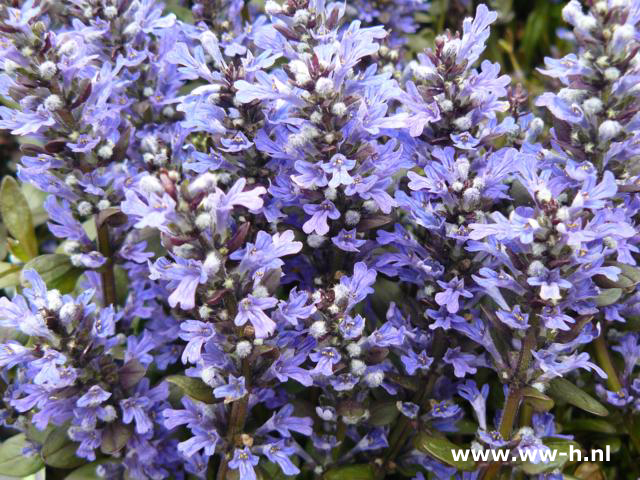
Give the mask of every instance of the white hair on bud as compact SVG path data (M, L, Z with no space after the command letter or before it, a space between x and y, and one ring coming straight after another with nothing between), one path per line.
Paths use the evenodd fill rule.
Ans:
M211 251L207 256L203 264L203 268L208 277L210 278L217 274L220 269L222 262L220 257L216 251Z
M103 159L109 159L113 154L113 148L110 144L105 144L98 148L97 152L97 156Z
M89 202L85 201L81 201L78 205L77 207L79 215L86 216L93 212L93 208L92 206Z
M357 357L362 354L362 349L360 345L356 343L348 343L346 347L347 353L348 353L350 357Z
M347 106L342 102L337 102L332 105L331 110L332 114L341 117L345 115L347 111Z
M293 23L296 25L302 25L307 24L310 18L310 13L308 10L304 9L300 9L295 12L293 19Z
M160 194L164 192L164 188L161 183L159 179L153 175L144 175L140 180L138 186L143 192L148 193Z
M366 370L366 364L362 360L356 359L352 359L350 363L350 368L352 373L358 376L359 376L363 375Z
M381 385L384 379L385 375L383 371L379 370L375 370L366 374L364 379L368 386L372 388L375 388Z
M104 14L107 19L110 19L115 18L118 12L116 7L112 5L109 5L104 8Z
M54 289L47 292L47 305L48 309L57 312L63 305L62 296L58 289Z
M603 108L603 103L599 98L595 97L591 97L583 102L582 108L587 115L595 115L601 112Z
M326 335L327 331L327 327L326 323L322 320L318 320L313 322L309 329L309 332L312 337L317 339Z
M250 342L246 340L243 340L237 343L235 350L235 353L238 358L243 359L247 357L251 354L253 346L252 346L251 342Z
M280 14L283 10L281 5L278 3L272 0L268 0L265 4L265 12L269 15L273 15Z
M51 61L46 61L41 64L38 68L39 73L42 78L46 80L50 80L56 74L57 70L57 66Z
M538 276L543 273L546 270L543 264L538 260L533 260L535 261L531 262L527 270L527 274L531 277Z
M306 239L307 243L310 247L315 249L319 247L326 241L326 237L321 235L314 234L310 234Z
M331 95L334 91L334 85L333 81L329 78L325 77L321 77L316 81L315 88L316 93L321 96L324 97Z
M354 226L358 224L360 221L361 217L360 213L354 210L348 210L345 215L345 223L350 226Z
M259 285L253 289L252 295L255 297L261 298L265 298L269 296L269 294L267 288L262 285Z
M51 111L55 111L60 109L64 105L62 100L58 95L54 94L52 94L47 97L44 101L44 105L47 110Z
M205 172L197 177L189 186L189 192L192 194L197 194L203 192L208 192L214 189L217 183L217 176L213 173L209 172Z

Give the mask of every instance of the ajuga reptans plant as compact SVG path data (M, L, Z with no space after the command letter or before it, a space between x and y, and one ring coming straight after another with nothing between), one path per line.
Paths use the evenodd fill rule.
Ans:
M332 2L322 0L161 2L153 0L7 0L0 7L0 127L10 169L0 188L1 237L0 300L1 474L25 477L44 469L51 478L160 479L407 479L582 478L636 478L640 448L640 284L638 211L640 207L640 3L635 0L570 1L563 7L565 55L547 58L538 70L545 92L528 94L488 53L491 30L499 16L483 3L454 31L438 32L429 48L414 53L411 44L431 6L419 0ZM547 463L541 455L605 445L614 453L610 464L571 462L567 456ZM509 450L505 461L478 454Z

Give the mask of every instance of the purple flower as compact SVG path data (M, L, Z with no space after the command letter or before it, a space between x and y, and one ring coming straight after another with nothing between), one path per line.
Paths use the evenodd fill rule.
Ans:
M233 322L239 326L245 325L248 320L255 329L255 334L256 338L266 338L270 336L274 333L277 324L263 312L276 306L278 302L277 299L270 297L256 297L250 294L238 303L238 312Z
M274 413L271 418L255 432L259 434L264 434L276 431L284 438L290 438L293 431L308 436L312 435L312 420L307 417L299 417L293 416L294 408L292 404L287 404L281 408L278 412Z
M248 393L245 387L245 378L241 376L237 378L230 374L228 378L228 384L217 387L213 390L213 393L216 398L224 398L224 403L229 403L238 400L248 394Z
M349 309L363 300L370 294L374 292L372 286L375 282L377 274L374 269L369 269L364 262L355 263L353 276L349 277L343 276L340 280L340 285L345 288L347 299Z
M425 371L429 369L434 359L428 356L426 351L422 351L417 355L413 350L409 350L406 355L401 355L401 360L406 370L409 375L414 375L417 370Z
M324 347L309 355L309 357L312 361L317 362L316 366L313 371L314 374L318 374L326 376L330 376L333 375L333 366L339 362L341 357L337 350L332 347Z
M254 468L259 463L259 457L252 454L250 449L246 447L242 449L235 448L233 458L229 461L229 465L232 469L239 470L239 478L246 480L257 480L256 474Z
M402 402L398 401L396 405L398 409L402 414L411 419L416 419L418 416L420 408L417 404L410 402Z
M500 321L512 328L519 330L526 330L529 325L529 315L522 312L520 306L516 305L511 312L500 310L495 312Z
M303 224L303 231L308 234L315 232L319 235L324 235L329 232L329 226L326 220L329 218L334 220L340 218L340 213L335 206L330 200L326 200L319 204L307 204L303 206L303 210L312 217Z
M203 450L205 455L210 456L214 455L216 446L220 440L218 433L214 430L201 428L196 426L191 429L192 437L182 442L178 443L177 447L178 451L182 452L185 456L190 457Z
M337 236L332 237L332 241L336 246L342 250L347 251L354 252L358 252L360 247L366 243L366 240L362 240L357 238L357 229L353 228L355 229L348 231L343 228Z
M487 429L486 416L486 402L489 392L489 385L487 384L483 385L481 391L477 388L476 384L473 380L469 380L462 385L458 387L458 391L459 395L467 400L471 405L473 409L480 428L483 431Z
M497 449L502 447L506 445L507 443L503 438L501 434L497 431L493 431L489 432L482 430L478 431L478 437L482 442L486 444L491 448Z
M443 357L444 361L454 367L454 373L456 377L463 378L468 374L474 374L477 370L474 365L476 361L476 356L471 354L461 352L460 346L453 348L449 348Z
M181 329L180 338L188 342L182 354L182 363L195 363L199 361L201 357L201 351L204 344L210 340L213 339L216 333L212 324L194 320L186 320L179 325Z
M534 276L531 276L526 280L529 285L540 287L540 297L544 300L552 300L556 301L562 299L560 288L567 289L572 287L571 283L561 277L561 273L557 270L548 270L544 269Z
M294 354L293 350L289 349L283 352L280 356L271 366L268 372L268 376L277 378L281 382L285 382L291 379L293 379L305 386L310 386L314 383L310 371L304 369L299 366L306 360L307 355L303 353Z
M153 426L153 422L148 415L148 411L151 404L150 400L145 396L141 396L135 395L135 396L121 400L120 405L123 415L123 423L128 424L135 420L135 429L137 433L144 434L152 430Z
M343 154L334 154L328 163L322 164L322 169L328 174L332 176L328 184L329 187L336 188L341 185L349 185L353 183L353 179L349 173L356 165L356 161L348 159Z
M294 465L290 458L295 452L295 448L287 444L285 440L279 440L278 442L267 444L261 447L261 451L267 458L271 462L277 464L285 475L296 475L300 472L299 468Z
M104 390L98 385L94 385L83 395L76 401L76 405L80 407L94 407L98 406L105 401L110 398L112 394Z
M175 264L163 257L158 259L154 264L150 265L150 279L160 279L169 281L169 288L173 291L168 299L169 305L172 307L180 306L183 310L189 310L194 308L195 304L195 296L198 285L207 281L207 275L200 262L190 259L187 260L180 257L174 256Z
M438 285L446 290L435 295L435 299L438 304L446 307L449 313L456 313L459 308L459 297L462 296L466 298L470 298L474 297L472 293L464 289L464 280L456 277L448 282L438 281Z

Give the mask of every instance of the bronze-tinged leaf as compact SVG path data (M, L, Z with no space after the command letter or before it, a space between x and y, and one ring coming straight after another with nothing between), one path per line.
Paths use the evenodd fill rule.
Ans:
M230 254L245 244L246 239L251 227L251 223L245 222L238 228L233 236L229 240L226 246Z
M121 386L126 389L136 386L146 373L146 368L136 359L132 359L127 362L119 369L118 373Z
M96 216L96 224L99 229L104 223L112 227L115 227L123 225L127 222L127 215L121 212L120 208L116 207L110 207L100 211Z
M117 421L114 421L107 425L104 429L102 437L101 450L104 454L112 455L124 448L132 435L132 432L130 428Z
M391 222L392 216L381 214L372 215L364 216L361 220L358 225L358 231L364 231L373 229L378 228L387 224Z

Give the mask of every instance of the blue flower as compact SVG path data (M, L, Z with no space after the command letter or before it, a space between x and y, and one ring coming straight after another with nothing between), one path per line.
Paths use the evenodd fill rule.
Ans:
M235 448L233 458L229 461L229 465L232 469L239 470L239 478L249 480L257 480L256 474L254 468L259 463L259 457L252 454L249 448L245 447L244 449Z
M301 472L298 467L294 465L290 458L295 452L295 448L287 444L285 440L280 440L277 442L263 445L261 448L261 452L265 455L270 462L277 464L285 475L296 475Z
M270 336L274 333L277 324L263 312L276 306L278 302L277 299L270 297L256 297L250 294L238 303L238 312L234 320L235 325L241 326L245 324L249 321L255 330L255 334L256 338L266 338Z
M230 374L228 378L228 384L216 387L213 391L213 393L216 398L224 398L224 403L229 403L240 399L248 394L245 385L245 378L241 376L237 378Z

